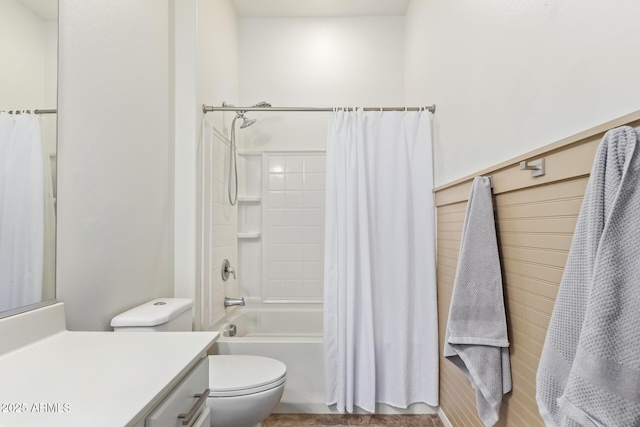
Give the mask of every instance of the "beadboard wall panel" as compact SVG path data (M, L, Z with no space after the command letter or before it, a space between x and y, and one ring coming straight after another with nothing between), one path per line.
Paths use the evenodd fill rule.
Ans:
M640 111L583 132L482 172L477 175L492 176L494 185L494 209L503 276L505 304L509 332L513 390L504 396L499 427L544 427L535 399L536 373L546 333L565 265L596 149L603 135L608 129L626 124L636 127L640 126ZM437 209L438 295L440 350L441 355L457 265L466 206L473 175L434 190ZM440 384L440 402L442 410L455 427L483 427L477 415L475 393L464 374L451 363L441 356ZM528 171L519 170L520 160L533 160L545 157L547 173L539 178L533 178Z

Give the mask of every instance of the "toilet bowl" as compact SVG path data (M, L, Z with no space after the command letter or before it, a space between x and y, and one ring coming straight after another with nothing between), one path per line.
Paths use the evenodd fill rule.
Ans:
M207 402L212 414L212 426L221 427L251 427L258 426L271 412L279 402L284 390L286 379L286 366L282 362L272 359L258 356L236 355L222 355L218 356L209 356L210 393Z
M211 427L257 427L267 417L280 401L286 382L286 365L278 360L258 356L240 355L209 355L209 385L210 392L207 403L211 410ZM162 298L143 304L113 318L111 324L115 332L191 331L192 300L180 298Z

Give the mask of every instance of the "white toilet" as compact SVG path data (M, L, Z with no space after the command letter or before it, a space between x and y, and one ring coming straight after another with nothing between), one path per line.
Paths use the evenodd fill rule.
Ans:
M207 404L211 410L211 427L257 427L267 417L280 401L284 390L286 379L286 367L284 363L273 359L258 356L240 355L209 356L209 384L210 392ZM111 324L115 332L144 332L157 331L161 332L182 331L191 331L192 313L192 303L191 299L175 298L161 298L136 307L113 318Z

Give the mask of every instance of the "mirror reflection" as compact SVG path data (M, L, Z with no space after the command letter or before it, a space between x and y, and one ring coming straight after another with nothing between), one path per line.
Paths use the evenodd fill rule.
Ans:
M58 0L0 0L0 129L0 317L16 312L25 307L55 298L55 197L57 97Z

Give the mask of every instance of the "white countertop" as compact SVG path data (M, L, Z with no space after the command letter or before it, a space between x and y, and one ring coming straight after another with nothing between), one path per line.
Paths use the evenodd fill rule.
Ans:
M214 332L156 332L148 333L78 332L62 331L11 350L0 355L0 426L14 427L31 426L73 426L112 427L132 425L145 417L201 358L219 335ZM15 413L18 404L27 412Z

